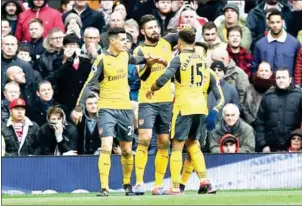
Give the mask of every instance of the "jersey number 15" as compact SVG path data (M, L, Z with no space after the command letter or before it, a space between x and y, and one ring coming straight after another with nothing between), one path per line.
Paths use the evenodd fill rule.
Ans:
M191 68L191 86L192 88L195 84L197 87L201 87L202 86L203 76L202 71L200 71L200 70L203 65L202 63L197 63L196 65L192 65ZM194 79L198 76L200 76L200 81Z

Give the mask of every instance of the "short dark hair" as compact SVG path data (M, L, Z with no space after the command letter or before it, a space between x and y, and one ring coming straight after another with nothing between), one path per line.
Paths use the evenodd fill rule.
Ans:
M215 28L217 32L217 27L214 22L210 21L204 24L202 29L202 33L204 33L205 30L210 30L214 28Z
M238 31L240 34L242 38L242 30L240 26L238 25L231 27L227 29L227 40L229 37L229 35L231 31Z
M43 28L43 21L42 20L38 18L33 18L35 19L30 20L28 24L29 27L32 23L36 23L40 24Z
M140 20L139 19L139 24L140 28L144 28L142 27L148 22L153 21L157 21L155 17L156 16L150 15L152 14L148 14L143 16L142 16Z
M284 20L283 14L278 10L276 9L277 10L272 10L268 16L267 19L270 20L271 16L280 16L282 20L283 19Z
M196 35L195 36L195 32L191 29L182 29L184 30L180 30L179 33L179 38L183 41L188 44L194 44Z
M18 49L18 53L21 52L26 52L30 53L31 50L30 49L29 45L22 43L20 45L19 43Z
M90 92L87 97L86 100L92 98L99 98L97 94L93 92Z
M41 85L46 84L50 84L51 86L52 88L52 86L51 82L46 80L43 80L39 82L36 88L36 91L39 91L41 86Z
M293 77L292 76L289 69L285 67L280 67L282 68L278 68L276 72L276 73L280 71L287 71L289 76L289 77Z
M108 36L109 38L113 36L115 36L121 33L124 34L126 34L126 32L124 28L118 27L114 27L116 28L110 28L108 31Z
M202 42L195 42L195 46L199 46L204 48L203 49L205 50L205 53L207 53L208 47L206 43Z

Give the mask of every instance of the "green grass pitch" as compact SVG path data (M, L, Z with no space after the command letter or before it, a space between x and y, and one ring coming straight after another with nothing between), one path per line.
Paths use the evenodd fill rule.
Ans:
M216 195L199 195L194 191L187 191L184 195L178 196L152 196L149 192L144 196L125 197L123 193L111 193L109 197L96 197L96 193L80 194L69 194L65 193L49 195L2 195L2 205L200 205L223 204L232 205L236 204L241 205L248 205L257 204L261 205L265 204L270 205L280 204L287 205L302 205L302 189L298 190L294 190L242 190L222 191L218 191Z

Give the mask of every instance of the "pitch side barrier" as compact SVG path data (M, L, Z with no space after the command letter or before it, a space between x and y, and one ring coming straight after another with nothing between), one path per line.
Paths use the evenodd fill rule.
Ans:
M99 191L98 156L33 156L31 157L6 157L2 158L2 193L17 194L29 193L36 194L58 192L70 193L83 192L95 192ZM240 189L263 189L286 188L302 188L302 153L274 153L270 154L256 153L250 154L205 154L206 163L208 170L208 176L212 182L214 187L221 190ZM113 192L122 191L122 168L120 162L120 156L116 155L112 155L111 159L112 161L110 175L110 187ZM155 156L149 156L145 176L145 184L148 191L152 190L154 179L154 162ZM199 180L194 172L186 186L186 190L197 190L199 186ZM168 167L164 182L165 187L169 188L171 183L169 167ZM132 183L135 184L135 176L133 170L132 179Z

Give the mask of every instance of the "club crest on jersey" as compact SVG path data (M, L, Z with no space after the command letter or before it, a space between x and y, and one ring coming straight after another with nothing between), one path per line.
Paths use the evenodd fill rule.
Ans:
M139 124L141 127L144 123L144 119L139 119Z

